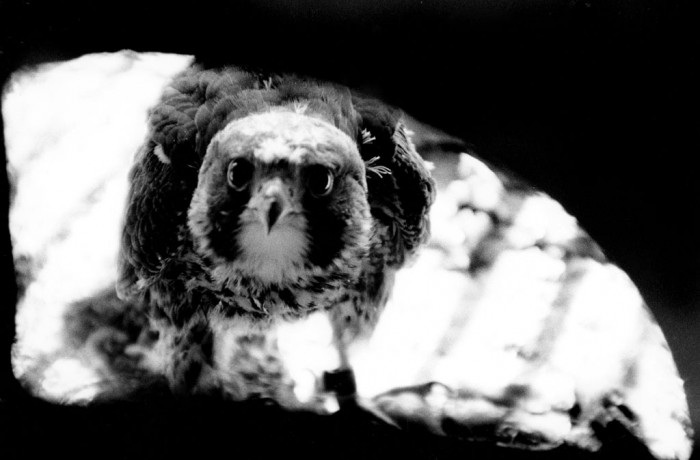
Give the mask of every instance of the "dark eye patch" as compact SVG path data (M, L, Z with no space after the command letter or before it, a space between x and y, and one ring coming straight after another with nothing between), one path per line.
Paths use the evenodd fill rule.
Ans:
M350 217L348 206L342 199L342 189L335 193L320 197L314 195L313 192L305 193L302 202L306 217L309 237L309 250L307 256L311 264L321 267L326 267L339 255L344 246L344 235L347 226L346 222ZM336 188L340 187L339 180L333 180Z
M250 173L251 177L240 190L231 186L231 162L225 170L220 179L214 182L209 190L208 207L207 215L210 225L208 236L211 247L217 256L231 261L236 259L241 253L237 238L240 228L240 217L251 197L251 189L249 185L252 178L253 165L247 160L239 159L240 163L236 164L235 169L241 168L238 172L245 175L241 176L241 180L248 179L246 175Z

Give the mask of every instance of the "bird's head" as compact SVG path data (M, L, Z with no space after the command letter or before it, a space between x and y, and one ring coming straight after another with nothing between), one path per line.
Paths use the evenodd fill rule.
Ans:
M250 115L232 121L213 137L208 147L199 174L198 182L189 211L189 227L199 253L212 263L215 275L242 274L266 284L282 284L297 281L299 277L309 273L319 274L337 264L360 258L367 250L370 228L370 217L364 164L356 144L348 135L324 120L290 110L281 109Z

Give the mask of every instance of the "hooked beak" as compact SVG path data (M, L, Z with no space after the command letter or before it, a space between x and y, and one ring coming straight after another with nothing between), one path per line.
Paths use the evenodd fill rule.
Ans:
M275 198L270 202L267 213L267 223L266 221L267 226L268 234L281 215L284 208L282 204L279 199Z
M274 225L292 211L291 193L287 185L279 178L274 178L264 183L258 193L258 197L256 197L258 214L260 220L265 227L268 235L269 235Z

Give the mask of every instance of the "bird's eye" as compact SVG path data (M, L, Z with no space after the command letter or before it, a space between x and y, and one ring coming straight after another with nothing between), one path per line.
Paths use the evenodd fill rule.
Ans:
M254 168L253 164L247 160L239 158L231 161L228 167L227 179L230 187L237 191L242 191L248 186L253 176Z
M309 168L308 173L307 185L310 192L313 196L322 197L330 194L334 183L334 177L331 170L321 165L315 165Z

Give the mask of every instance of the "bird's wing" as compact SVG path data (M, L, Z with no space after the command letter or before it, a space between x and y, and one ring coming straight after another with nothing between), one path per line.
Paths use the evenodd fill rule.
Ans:
M373 216L389 228L389 257L387 261L390 266L399 266L403 264L407 256L411 255L428 236L429 228L427 216L435 195L434 184L426 165L413 146L399 112L377 101L355 95L353 99L353 104L359 118L359 144L361 154L367 166L368 197Z
M193 270L193 261L187 259L191 252L188 247L187 212L198 178L200 166L210 140L238 110L250 111L254 107L267 104L274 95L263 88L258 75L234 69L212 71L191 67L176 77L162 95L160 102L149 111L149 134L136 156L130 175L130 185L120 251L118 291L122 298L131 299L162 274L170 271L187 272Z

